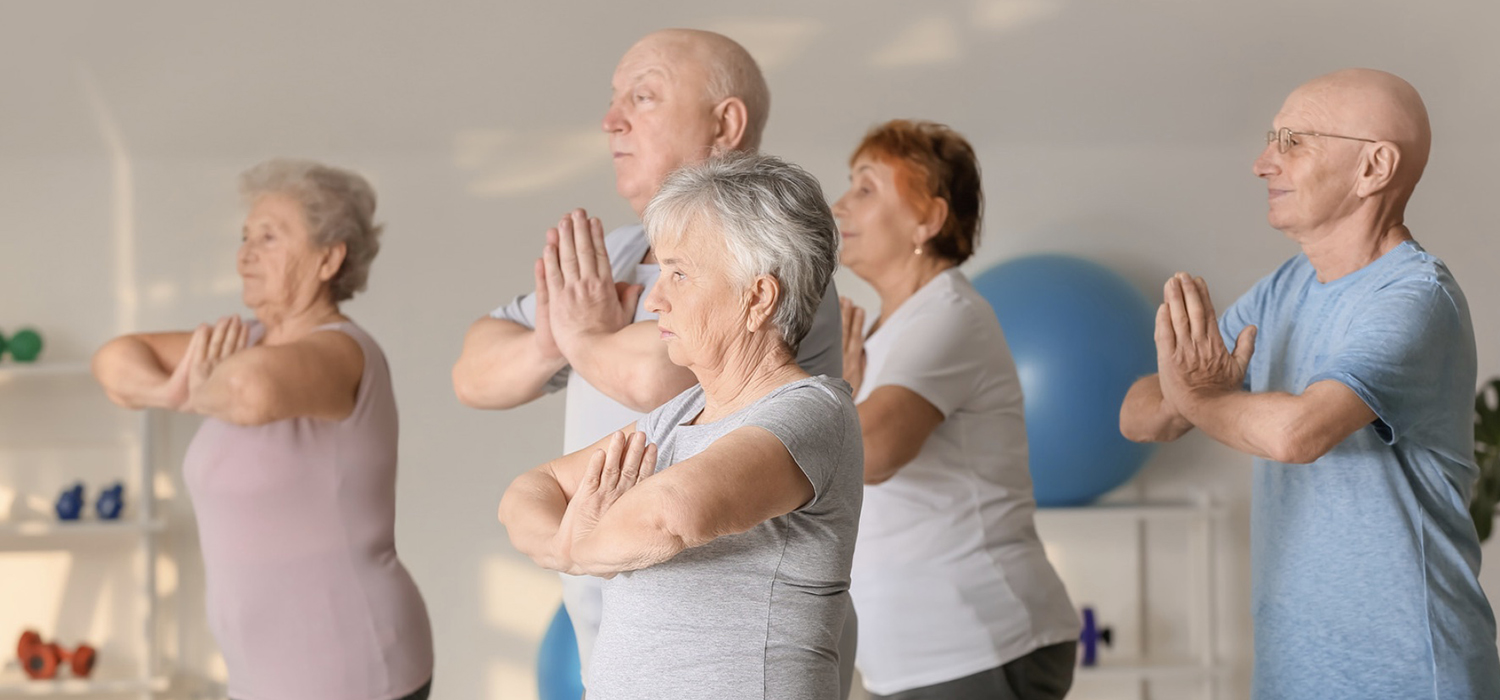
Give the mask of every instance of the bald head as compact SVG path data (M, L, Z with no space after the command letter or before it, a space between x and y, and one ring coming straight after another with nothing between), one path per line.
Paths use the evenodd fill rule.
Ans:
M1296 89L1288 98L1282 110L1284 114L1292 110L1301 112L1303 117L1324 123L1310 124L1308 128L1331 133L1394 143L1401 156L1395 183L1409 194L1421 176L1430 154L1431 130L1426 108L1418 92L1410 83L1391 73L1370 69L1346 69L1315 78Z
M696 68L692 72L701 80L705 98L713 105L730 98L737 98L744 103L747 114L745 133L739 148L752 151L758 149L769 114L770 96L768 87L756 61L741 45L726 36L710 31L674 28L654 32L642 38L626 54L627 58L635 52L654 52L675 65Z

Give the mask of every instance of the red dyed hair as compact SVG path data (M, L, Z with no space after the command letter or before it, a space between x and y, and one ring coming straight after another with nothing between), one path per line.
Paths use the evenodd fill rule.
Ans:
M965 138L947 126L929 121L897 119L876 126L867 133L850 158L850 166L863 155L888 164L894 170L898 195L923 218L930 213L933 200L942 199L947 203L948 213L938 233L929 241L928 246L933 252L959 264L971 257L978 245L983 209L980 169L974 151Z

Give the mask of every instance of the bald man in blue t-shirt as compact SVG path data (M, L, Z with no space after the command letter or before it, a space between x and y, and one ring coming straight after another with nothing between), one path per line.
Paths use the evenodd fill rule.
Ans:
M1217 318L1204 280L1179 273L1167 282L1156 330L1160 372L1134 384L1121 409L1121 432L1134 441L1173 441L1195 427L1228 446L1256 456L1252 516L1253 613L1255 622L1255 699L1500 699L1500 669L1493 612L1477 580L1481 550L1467 508L1478 473L1473 458L1472 398L1476 382L1476 350L1467 301L1445 264L1415 243L1403 213L1428 158L1431 127L1416 89L1396 76L1373 70L1346 70L1318 78L1293 91L1277 116L1253 171L1268 182L1270 223L1303 249Z

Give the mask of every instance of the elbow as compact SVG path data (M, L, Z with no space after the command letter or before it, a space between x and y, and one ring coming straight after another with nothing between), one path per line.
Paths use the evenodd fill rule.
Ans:
M899 471L900 465L881 464L878 460L872 459L867 455L864 470L863 481L864 485L879 485L891 479Z
M1266 451L1269 458L1274 461L1289 464L1310 464L1324 456L1334 445L1330 444L1325 434L1298 426L1289 426L1279 432Z
M220 418L229 423L241 426L255 426L264 425L278 420L277 402L274 385L261 373L243 372L235 372L226 378L228 397L227 405Z
M92 375L103 390L107 398L113 403L124 408L133 409L141 408L117 390L119 367L120 362L117 357L125 351L125 346L130 340L126 335L105 343L92 357L90 366Z
M680 386L675 374L659 374L646 372L640 374L638 379L625 392L623 404L637 413L648 413L670 401L689 386Z
M519 398L503 390L503 385L493 382L486 382L483 372L461 359L452 368L451 376L454 393L459 402L469 408L485 410L500 410L514 408L525 402Z

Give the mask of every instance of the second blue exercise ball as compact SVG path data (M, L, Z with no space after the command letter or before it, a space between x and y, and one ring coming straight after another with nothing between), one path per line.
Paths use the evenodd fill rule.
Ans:
M584 694L576 636L569 616L565 607L559 606L545 634L539 649L537 665L539 700L579 700Z
M1084 505L1131 479L1149 457L1152 447L1127 441L1119 432L1120 404L1133 381L1156 370L1154 335L1155 307L1125 279L1102 265L1072 256L1050 254L1028 256L1007 261L979 275L973 284L994 309L1016 363L1024 395L1031 470L1037 504L1044 506Z

